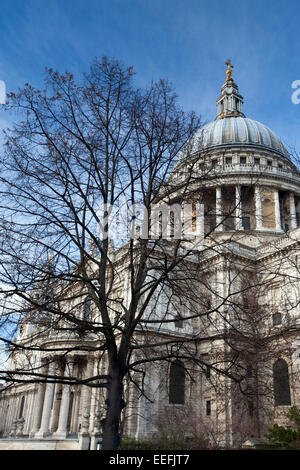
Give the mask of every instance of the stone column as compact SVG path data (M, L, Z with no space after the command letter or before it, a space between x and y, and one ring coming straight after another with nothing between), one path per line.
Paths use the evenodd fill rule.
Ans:
M26 423L24 429L24 434L29 434L31 430L33 414L34 406L33 408L34 396L34 391L30 391L28 395L28 404L29 402L27 409L27 418Z
M282 230L281 223L280 211L279 196L279 195L277 188L274 192L274 196L275 214L275 226L276 230Z
M195 235L201 239L202 241L204 238L204 204L202 196L198 201L196 207L196 231Z
M33 404L32 408L33 412L33 418L31 430L30 429L29 436L30 438L34 437L38 430L39 430L44 399L45 384L41 383L38 386L37 391L34 397L33 398ZM41 374L46 374L47 369L44 365L41 370Z
M55 384L48 382L46 385L43 408L41 423L40 429L35 435L36 438L40 438L49 435L50 432L49 427L51 411ZM56 363L52 361L49 365L48 375L52 376L56 374L55 373Z
M60 399L58 398L60 391L63 387L61 383L57 383L55 387L54 394L52 410L51 414L50 425L50 431L53 432L55 431L58 425L58 420L60 404Z
M70 384L64 384L60 409L58 426L57 431L53 434L53 438L58 439L63 439L67 437L67 428L69 412L70 402ZM71 377L73 370L73 363L71 362L66 363L64 377Z
M90 416L91 396L91 387L84 385L82 386L81 397L81 401L80 405L81 413L82 416L86 415ZM85 374L84 373L85 378L88 378L93 376L93 372L94 362L93 358L91 358L87 359Z
M89 427L89 432L92 433L94 432L94 423L96 410L97 404L97 389L93 388L91 391L91 401L90 408Z
M295 204L295 200L294 195L291 191L289 194L289 200L290 218L290 229L292 230L297 228L296 209Z
M261 201L260 188L259 186L255 186L255 212L256 226L256 230L261 230L262 228L262 212Z
M222 213L222 194L221 187L216 187L216 231L223 231L222 218L223 220Z
M239 185L235 186L235 200L236 208L235 229L238 230L243 230L242 217L242 210L241 191L241 187L242 186Z

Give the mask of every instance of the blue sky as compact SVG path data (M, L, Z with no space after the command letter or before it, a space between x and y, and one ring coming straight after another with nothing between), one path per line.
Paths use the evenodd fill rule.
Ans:
M300 105L292 104L291 97L292 93L291 84L294 80L300 80L300 14L298 2L277 0L122 0L0 0L0 80L4 80L9 91L14 91L28 82L39 87L43 79L45 65L63 71L68 70L78 75L87 70L94 57L112 56L135 68L137 85L146 85L151 79L168 78L173 84L179 96L181 105L187 110L195 109L207 121L214 119L216 114L215 100L225 79L225 68L224 61L230 58L235 67L233 75L245 100L244 111L247 116L265 123L279 135L287 146L296 146L300 154ZM5 126L10 119L4 111L0 109L0 127Z

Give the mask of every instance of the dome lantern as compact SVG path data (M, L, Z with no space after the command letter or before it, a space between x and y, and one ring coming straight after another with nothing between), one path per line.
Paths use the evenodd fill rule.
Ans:
M242 111L243 97L239 93L238 87L232 78L232 69L234 66L232 65L230 60L224 63L227 67L226 74L227 78L221 89L221 95L217 98L218 114L216 119L221 119L225 117L237 117L235 116L245 117Z

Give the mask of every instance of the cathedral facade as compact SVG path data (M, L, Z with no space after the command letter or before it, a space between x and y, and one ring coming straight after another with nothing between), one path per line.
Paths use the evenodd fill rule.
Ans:
M243 115L243 99L232 77L232 65L228 62L227 77L217 101L218 113L216 119L199 130L194 140L190 159L186 158L183 150L169 181L178 186L192 175L191 188L193 194L198 192L197 186L201 185L198 196L204 210L200 220L201 230L205 235L203 244L198 249L206 254L197 259L197 249L192 250L206 277L204 297L211 314L200 321L185 322L179 317L163 326L157 335L185 337L204 333L197 352L202 367L191 367L188 374L179 361L159 365L149 364L145 378L145 395L140 396L137 389L129 385L125 388L126 402L122 420L122 435L138 439L149 438L161 429L184 428L187 435L197 434L222 447L237 447L251 437L261 438L273 422L286 423L286 413L291 406L300 406L300 315L299 311L300 289L300 174L279 137L265 125ZM0 448L95 449L101 446L101 421L104 415L105 399L102 389L54 382L25 384L21 381L2 390L0 404ZM39 339L44 348L49 347L49 355L35 350L30 356L30 362L44 368L44 374L53 377L64 376L89 377L105 371L105 362L100 363L96 353L80 352L80 344L89 339L73 338L57 331ZM129 281L124 263L124 247L114 252L114 262L119 264L121 273L119 290L126 302ZM17 342L28 345L36 333L31 324L25 321L20 327ZM8 370L22 369L22 357L15 353L9 357ZM66 343L72 352L64 357L51 352L55 347ZM230 359L232 366L221 374L217 373L222 363ZM81 315L93 316L93 308L86 302ZM161 298L154 307L163 315L164 302Z

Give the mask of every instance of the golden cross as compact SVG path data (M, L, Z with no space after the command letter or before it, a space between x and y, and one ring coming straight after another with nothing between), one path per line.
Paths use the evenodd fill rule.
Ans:
M231 60L229 58L226 63L225 61L225 65L229 66L228 67L228 69L234 68L235 67L231 64Z
M232 79L232 68L234 68L234 67L231 63L230 59L228 59L226 63L225 61L225 65L227 65L228 69L227 67L226 73L227 77L227 81L231 79Z

